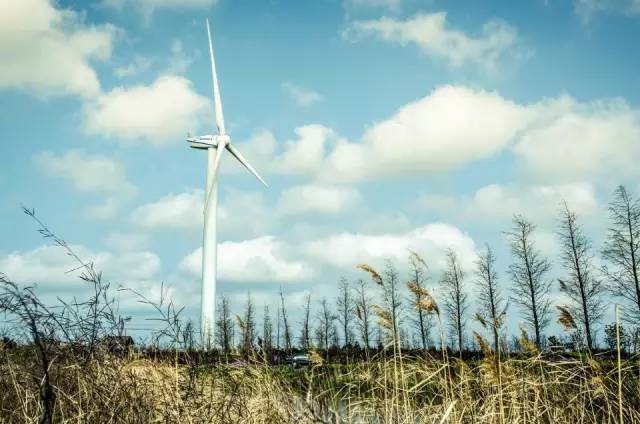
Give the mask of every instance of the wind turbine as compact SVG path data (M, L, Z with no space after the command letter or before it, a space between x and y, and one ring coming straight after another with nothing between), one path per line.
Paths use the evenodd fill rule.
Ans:
M204 213L204 224L202 262L201 322L201 336L203 345L208 348L213 341L215 316L215 304L217 261L217 196L218 174L221 158L225 149L245 167L263 184L268 187L266 183L249 163L233 145L225 129L221 98L219 88L209 23L208 19L206 20L211 66L215 117L218 134L192 137L187 138L190 147L207 151L207 174Z

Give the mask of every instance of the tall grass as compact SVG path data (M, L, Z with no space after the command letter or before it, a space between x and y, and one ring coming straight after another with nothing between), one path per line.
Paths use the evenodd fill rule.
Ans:
M198 366L194 385L190 378L187 364L179 365L177 382L172 359L122 358L107 354L96 356L85 364L78 363L73 356L61 352L49 369L56 401L51 412L51 422L209 422L254 423L360 422L412 423L416 422L539 423L599 423L640 422L640 407L636 374L632 366L623 362L619 369L616 364L589 360L547 360L539 356L502 361L500 391L492 359L470 362L451 359L448 376L442 373L445 364L441 359L404 356L401 376L397 371L396 358L382 354L367 362L353 362L348 365L320 364L301 371L294 371L287 366L275 367L256 360L237 366L210 364ZM41 397L39 376L32 346L2 351L0 367L0 420L4 422L41 423L45 412Z

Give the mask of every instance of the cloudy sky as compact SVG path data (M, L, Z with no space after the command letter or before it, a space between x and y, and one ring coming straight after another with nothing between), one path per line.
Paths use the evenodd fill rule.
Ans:
M381 0L108 0L89 2L38 0L9 0L0 16L0 135L0 270L19 283L36 284L44 296L73 296L86 291L63 252L43 241L19 205L30 207L86 260L93 261L113 283L156 297L163 281L188 316L198 317L200 256L205 154L187 148L184 135L213 133L214 123L204 18L211 18L227 128L235 144L271 185L267 190L228 156L223 164L220 188L219 229L220 233L219 288L238 309L249 289L258 305L271 304L280 285L286 293L295 318L305 295L333 297L339 277L358 278L354 265L364 261L380 267L386 258L395 261L404 276L408 248L421 253L430 265L430 286L436 286L447 246L455 249L470 270L477 251L489 242L498 253L502 282L507 287L508 253L503 236L514 213L523 213L538 224L537 244L557 260L555 234L560 199L576 211L599 249L606 226L606 205L616 184L638 193L640 137L640 57L637 53L640 13L639 0L532 0L528 2ZM148 312L127 294L120 294L122 308L141 320ZM514 305L511 326L519 321Z

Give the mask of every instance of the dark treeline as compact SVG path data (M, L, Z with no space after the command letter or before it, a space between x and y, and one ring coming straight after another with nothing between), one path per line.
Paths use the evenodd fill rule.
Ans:
M429 273L428 260L416 252L408 251L408 270L400 270L389 260L382 270L366 264L358 265L364 277L351 282L344 278L337 282L335 298L305 298L300 322L292 325L282 288L276 317L265 304L263 330L259 335L252 311L256 309L248 293L238 337L230 340L228 301L224 296L219 300L221 315L217 324L218 347L227 353L235 347L237 352L259 351L288 352L313 348L336 355L341 351L360 352L364 357L373 350L394 349L434 352L444 347L453 352L474 352L489 349L500 354L533 348L537 350L593 351L615 347L615 323L603 323L603 316L616 303L620 303L622 314L620 342L623 352L632 353L640 351L640 271L638 263L640 252L640 202L621 185L615 191L609 206L609 227L602 248L597 249L586 234L578 216L565 201L558 212L556 231L560 255L551 257L537 247L535 240L537 228L534 222L519 213L513 217L512 226L503 233L512 258L505 273L499 273L493 248L487 244L480 252L474 269L463 271L457 253L450 249L445 252L446 266L437 281ZM508 334L507 319L520 321L520 334ZM549 334L549 324L556 320L564 328L556 334ZM551 293L555 287L562 296L562 303L552 302ZM556 280L551 277L552 262L558 266L561 277ZM485 334L476 333L469 328L473 320ZM273 332L274 318L277 331Z

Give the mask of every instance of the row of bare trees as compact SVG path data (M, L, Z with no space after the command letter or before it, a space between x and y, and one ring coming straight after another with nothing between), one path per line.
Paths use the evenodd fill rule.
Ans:
M437 282L430 281L428 262L417 253L409 252L409 268L405 281L391 262L380 272L365 264L359 267L371 277L350 282L343 278L338 282L336 299L323 298L313 302L309 294L304 299L299 336L294 336L282 289L275 325L267 305L264 312L263 333L258 337L255 321L255 308L249 294L243 315L236 318L240 328L239 343L244 350L281 348L289 351L296 346L306 350L313 346L326 350L332 347L359 346L365 349L375 346L413 347L425 350L445 343L444 332L448 334L446 345L460 353L478 338L468 337L469 320L473 318L486 330L497 353L504 336L507 313L512 303L517 307L525 331L538 349L544 347L546 339L545 333L557 311L558 321L584 341L584 347L590 351L596 348L596 331L601 324L607 302L614 299L622 304L626 321L636 328L640 322L640 293L638 257L640 253L640 202L621 185L615 191L609 207L609 229L599 258L576 213L563 201L556 231L560 254L554 263L536 244L536 225L523 215L514 215L511 229L503 233L512 258L503 281L496 265L496 254L488 244L479 252L474 269L464 270L457 253L449 248L446 252L446 266ZM222 298L217 327L218 344L226 353L234 346L233 325L227 299ZM554 270L562 275L557 281L563 304L552 303L551 294L555 280L551 275Z

